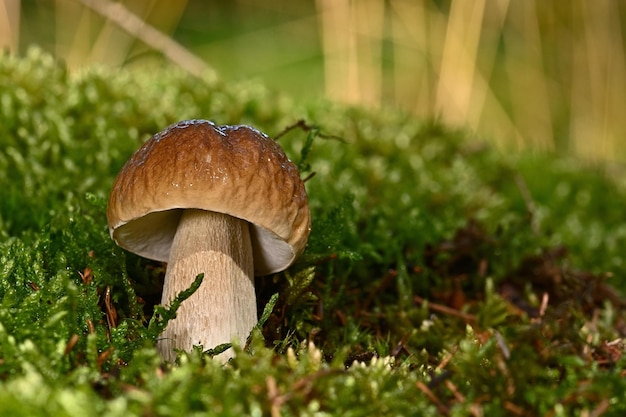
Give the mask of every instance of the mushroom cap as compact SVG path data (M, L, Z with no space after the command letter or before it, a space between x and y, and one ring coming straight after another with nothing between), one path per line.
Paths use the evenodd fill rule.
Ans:
M276 142L256 129L246 126L218 126L206 120L188 120L174 124L150 138L126 163L114 181L107 208L107 219L111 236L119 246L146 258L168 262L172 242L183 209L192 208L218 212L242 219L250 223L255 275L265 275L286 269L304 249L310 230L310 216L305 188L297 169Z

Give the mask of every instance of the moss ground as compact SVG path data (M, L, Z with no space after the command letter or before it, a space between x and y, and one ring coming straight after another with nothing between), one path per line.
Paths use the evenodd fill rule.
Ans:
M626 230L622 209L626 194L618 173L554 155L508 154L494 150L461 132L388 110L373 112L321 102L298 103L256 84L193 79L173 69L145 72L109 72L94 68L73 76L50 57L33 48L25 58L0 57L0 389L0 415L47 416L288 415L351 416L390 415L511 416L624 415L626 383L623 358ZM301 119L307 124L291 130L278 140L306 177L314 227L309 244L299 262L285 272L256 280L260 312L267 310L264 322L232 362L222 367L201 350L180 354L176 364L162 363L153 345L167 311L157 305L164 265L141 259L116 247L109 237L104 214L107 196L117 171L144 140L172 122L189 118L208 118L219 124L250 124L274 136Z

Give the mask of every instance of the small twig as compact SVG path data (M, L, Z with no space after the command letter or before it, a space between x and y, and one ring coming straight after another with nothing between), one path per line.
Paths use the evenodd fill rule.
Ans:
M316 172L312 172L310 173L306 176L306 177L302 179L302 182L305 183L309 180L316 175Z
M498 346L502 354L506 360L510 359L511 353L511 352L504 338L501 334L501 333L496 330L494 330L494 336Z
M268 399L270 403L270 409L271 417L280 417L281 415L280 409L285 401L289 398L285 395L281 396L278 390L277 385L275 378L270 375L266 379L266 383L267 389Z
M504 378L506 382L506 391L509 396L513 396L516 389L514 381L509 371L504 358L500 355L496 355L494 359L497 366Z
M105 289L105 293L104 302L106 317L109 328L113 328L117 327L117 312L115 307L112 303L111 287L108 284Z
M522 416L527 415L526 411L522 408L520 407L508 400L507 400L505 401L504 401L503 405L505 409L506 410L513 415L520 416Z
M458 350L458 346L455 346L451 351L447 353L439 364L436 368L439 371L443 370L454 356Z
M545 314L548 306L549 300L549 294L546 292L544 292L542 296L542 299L539 311L539 317L543 317Z
M309 125L302 119L288 126L285 129L274 136L274 140L277 141L283 136L295 128L299 128L308 133L306 140L301 151L300 160L297 164L298 170L302 173L311 169L310 165L306 161L313 144L313 140L318 137L324 139L333 139L345 142L342 138L335 136L321 133L318 126L314 125ZM316 173L312 172L302 181L305 182L311 179Z
M463 394L459 392L458 388L456 386L451 380L447 379L444 383L444 384L453 395L458 402L461 403L465 403L466 399L464 395Z
M286 127L280 132L278 134L274 135L274 140L277 141L283 136L285 135L296 128L300 128L306 132L309 132L313 128L307 124L304 120L301 119Z
M609 409L611 405L608 399L604 397L599 403L592 411L589 415L591 417L598 417L605 413Z
M469 323L473 323L477 320L475 315L468 314L444 305L428 301L418 296L414 296L414 300L421 305L426 302L428 303L428 306L431 310L442 313L458 317L465 321Z
M392 351L390 355L391 356L395 358L399 356L402 351L410 355L410 351L408 349L405 344L409 337L410 333L405 333L401 339L396 345Z
M327 376L341 374L345 371L335 369L329 370L321 370L306 376L294 382L291 386L291 391L281 394L278 389L277 382L273 376L268 376L266 379L266 384L268 399L270 403L271 417L281 417L281 407L287 403L297 394L305 397L309 395L314 386L313 383L318 379Z
M346 142L345 139L335 135L331 135L320 132L318 127L314 125L309 125L305 120L301 119L290 125L289 125L280 132L274 136L274 140L277 141L291 131L297 128L301 129L305 132L310 132L315 130L316 136L325 139L330 139L337 140L344 143Z
M99 354L96 360L96 362L97 368L100 373L102 373L102 366L112 353L113 353L114 349L113 347L109 347L108 349Z
M94 334L95 332L95 327L92 320L91 319L87 319L86 322L89 333L90 334Z
M526 209L530 219L531 229L534 235L539 234L539 226L537 222L536 213L536 207L533 199L529 189L523 177L519 173L515 173L514 178L515 182L525 203Z
M75 346L79 340L79 338L78 334L73 334L66 345L64 352L64 356L65 354L67 356L72 350Z
M153 49L163 54L167 59L196 77L201 78L206 75L215 76L215 71L201 59L174 40L147 23L129 10L124 5L119 2L114 2L107 0L80 0L81 3L102 16L108 19L125 31L138 39Z
M421 381L417 381L416 384L417 388L425 394L433 403L442 415L449 416L449 410L429 388Z

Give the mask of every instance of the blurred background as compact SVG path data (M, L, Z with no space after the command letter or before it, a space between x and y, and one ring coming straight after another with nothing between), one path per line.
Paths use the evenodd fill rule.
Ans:
M216 72L222 80L256 79L299 100L319 97L371 107L391 106L422 117L437 118L453 126L466 127L480 139L490 141L505 150L556 151L595 161L623 162L626 158L626 80L625 35L626 2L609 0L525 1L491 0L167 0L0 0L0 48L23 54L30 45L37 45L65 61L72 71L94 62L113 67L148 67L170 61L193 74Z

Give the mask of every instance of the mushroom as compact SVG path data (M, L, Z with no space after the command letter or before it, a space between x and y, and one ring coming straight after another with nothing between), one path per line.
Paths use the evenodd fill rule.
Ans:
M297 169L276 142L256 129L246 126L218 126L206 120L188 120L174 124L149 139L122 168L113 185L107 209L107 218L111 237L120 246L143 257L167 263L162 299L162 305L168 305L176 295L190 286L198 274L205 273L204 279L197 291L180 305L175 319L169 322L156 346L165 360L173 361L176 356L174 349L190 350L195 344L207 348L234 341L244 343L257 321L254 276L265 275L281 271L289 267L304 249L310 230L310 216L305 188ZM221 360L227 360L234 355L231 348L219 356Z

